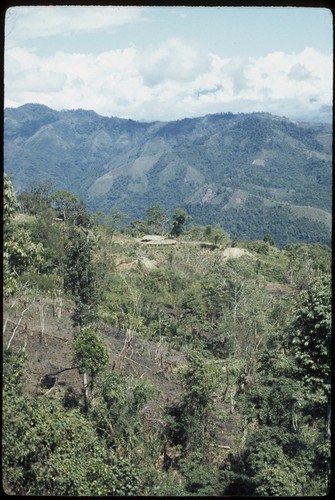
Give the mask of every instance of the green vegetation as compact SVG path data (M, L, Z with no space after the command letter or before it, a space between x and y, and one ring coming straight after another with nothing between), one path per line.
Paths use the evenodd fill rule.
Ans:
M84 200L89 211L110 214L112 208L123 214L132 234L142 229L134 221L144 221L146 229L143 234L150 232L161 234L169 228L165 213L182 207L192 218L192 224L219 226L234 238L262 239L265 234L271 234L277 247L281 248L290 243L314 243L331 244L332 176L332 124L296 123L284 118L265 113L235 114L225 113L171 122L142 123L130 120L102 117L93 112L81 110L55 111L40 105L28 104L20 107L5 109L4 136L4 165L14 182L21 202L22 210L34 204L35 191L29 196L23 194L34 183L51 179L55 190L53 205L60 217L68 217L78 201L71 199L70 190L80 200Z
M143 219L122 223L122 214L116 210L109 217L99 213L91 215L73 193L53 190L46 180L16 198L10 177L4 176L4 246L3 409L3 487L9 495L62 496L325 496L330 488L331 248L322 244L292 242L279 249L274 233L266 230L258 240L232 238L220 225L185 225L190 216L185 208L167 210L158 204L149 207ZM180 132L187 134L195 123L178 123ZM154 242L143 242L140 237L152 231L157 237Z
M173 216L170 233L172 237L173 236L177 237L179 236L183 233L185 229L185 225L190 218L191 220L191 217L184 209L180 208L176 208L174 213Z

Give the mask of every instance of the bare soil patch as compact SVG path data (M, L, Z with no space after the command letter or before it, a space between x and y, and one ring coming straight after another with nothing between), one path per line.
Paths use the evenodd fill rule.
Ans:
M25 366L25 391L32 396L70 397L77 401L82 395L82 378L78 370L73 366L72 351L74 336L71 317L72 303L64 299L60 315L53 298L39 294L38 297L24 297L6 300L3 309L3 350L5 351L9 344L12 351L17 352L25 347L27 358ZM145 406L142 411L142 417L148 426L163 425L165 408L178 403L182 397L183 392L178 374L179 369L187 366L187 355L182 351L173 349L163 342L142 339L125 332L121 332L106 326L96 325L96 330L103 338L108 348L110 355L107 369L116 370L123 374L151 382L156 394ZM228 404L219 398L215 405L227 415L224 419L218 419L215 434L215 440L218 453L225 455L234 447L239 434L240 421L238 413L230 414Z
M228 247L230 248L226 248L223 252L223 257L226 259L235 258L239 258L245 256L252 256L252 254L246 250L241 248L235 247Z
M145 243L147 245L174 245L178 242L174 239L159 235L147 235L137 240L141 242L141 243Z

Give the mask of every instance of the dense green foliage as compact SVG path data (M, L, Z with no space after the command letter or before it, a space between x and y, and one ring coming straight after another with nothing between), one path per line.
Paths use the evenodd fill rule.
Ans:
M16 185L23 207L31 206L35 198L21 195L34 182L52 180L57 192L53 201L59 215L67 217L67 211L72 209L70 191L85 202L90 211L102 211L109 214L112 207L125 214L127 223L144 218L148 229L159 233L165 228L164 211L183 207L192 217L193 224L218 225L235 238L261 239L267 233L271 234L278 248L294 242L331 244L332 167L332 124L299 123L265 113L236 114L224 113L170 122L143 123L111 117L102 117L91 111L77 110L55 111L41 105L27 104L22 107L5 109L4 136L4 166ZM155 213L152 208L159 205L161 209Z
M68 241L65 247L66 253L64 263L64 289L73 296L76 306L73 315L74 326L78 325L82 326L90 323L93 319L95 314L94 310L96 302L96 290L95 283L96 277L91 255L93 246L86 233L84 236L78 228L71 228Z
M71 193L50 190L48 184L36 185L20 198L26 200L25 213L17 214L13 187L7 177L5 188L6 211L5 218L5 316L3 355L3 483L6 494L46 496L126 496L323 496L329 492L330 454L331 250L327 245L292 242L281 249L276 246L276 238L268 231L258 240L234 240L219 226L186 226L187 210L169 211L155 204L142 219L120 231L120 212L114 212L109 219L98 213L93 218ZM68 320L69 336L65 338L64 323L57 323L60 331L53 331L49 341L62 341L67 358L62 367L51 359L52 375L54 385L41 392L43 376L32 391L28 382L45 351L42 326L48 318L46 304L52 304L55 296L68 304L62 312ZM179 226L174 244L155 246L141 242L137 237L150 231L163 235ZM74 370L79 381L77 392L57 382L57 373ZM24 313L33 303L38 305L39 317L24 315L25 327L20 326ZM186 133L195 123L178 123L180 133ZM36 322L42 323L36 337ZM132 369L140 366L140 376ZM29 343L38 338L29 350Z
M37 267L39 263L39 259L41 252L41 247L33 242L29 233L26 229L25 225L16 221L14 217L17 212L18 206L17 200L11 180L7 174L4 175L3 198L3 231L4 235L3 262L4 294L9 295L17 289L18 283L18 279L22 273L31 267Z
M186 223L191 217L184 209L180 208L176 208L173 215L170 232L171 236L173 236L178 237L184 232Z
M8 224L11 218L15 213L17 206L17 202L15 194L13 190L13 185L11 179L5 172L4 176L3 191L3 223L4 225Z
M310 389L315 397L317 390L321 390L323 398L327 401L330 397L331 327L331 298L330 293L331 287L330 278L327 276L318 279L310 285L308 289L300 293L296 314L292 326L290 341L290 346L292 349L296 360L301 370L303 381Z
M101 370L108 361L108 354L107 349L103 342L91 328L83 328L77 336L74 343L73 352L74 361L78 368L84 371L89 370L94 374Z
M123 495L136 494L139 480L137 471L127 460L117 457L98 435L96 429L89 419L85 418L77 408L64 410L63 405L55 399L45 398L30 400L20 389L17 380L24 375L18 371L20 367L16 367L6 380L4 391L3 418L3 464L5 472L4 487L7 494L28 495L63 495L67 496L88 495Z

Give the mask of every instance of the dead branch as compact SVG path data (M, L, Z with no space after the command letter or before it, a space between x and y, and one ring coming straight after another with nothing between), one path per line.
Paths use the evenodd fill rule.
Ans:
M3 329L3 335L5 334L6 328L7 327L7 323L10 322L16 325L16 322L11 320L8 317L7 319L6 317L5 322Z
M12 341L21 322L23 318L24 313L27 311L32 304L29 304L27 308L23 310L17 323L15 328L14 329L11 337L8 343L6 350L8 350L10 347Z
M53 373L48 373L44 375L45 377L48 376L57 376L57 375L66 371L77 369L79 368L76 366L77 367L73 367L65 368Z
M53 386L44 393L43 396L47 395L49 393L55 388L56 384Z
M124 359L125 359L132 362L133 363L137 364L138 365L151 371L151 367L150 369L148 366L141 364L134 360L125 356L124 355Z
M44 335L55 338L59 339L65 342L67 342L70 340L63 337L57 335L46 333L44 333Z
M126 337L124 343L124 344L118 357L115 363L116 368L119 370L121 369L122 363L125 358L128 351L130 347L132 338L133 338L132 330L129 328L127 328Z
M44 317L44 305L43 303L41 304L40 313L41 325L40 338L40 342L42 341L43 337L45 324Z

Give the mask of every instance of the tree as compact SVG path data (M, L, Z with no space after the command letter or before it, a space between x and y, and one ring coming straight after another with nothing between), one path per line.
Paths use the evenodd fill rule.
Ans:
M275 246L273 245L275 244L273 238L271 234L268 233L264 235L263 240L263 241L267 243L271 246Z
M288 327L283 324L281 339L269 338L267 344L268 348L259 356L257 374L250 388L238 396L238 410L250 424L243 456L243 470L237 466L238 474L244 474L247 479L244 494L273 496L322 495L326 494L329 479L330 421L330 345L331 331L330 280L329 276L321 276L299 295L295 308L293 319Z
M125 376L116 370L104 370L99 373L96 380L94 395L94 399L90 407L89 417L94 423L99 433L106 441L107 446L117 451L120 450L129 458L135 460L139 449L144 445L147 438L141 417L141 411L152 397L154 393L154 389L148 381L129 376ZM143 463L143 455L141 454L140 459Z
M210 440L211 420L213 411L213 394L219 383L218 375L216 369L213 365L206 364L201 355L197 353L192 353L189 357L189 365L187 369L181 376L181 380L184 391L184 395L182 403L182 415L181 419L184 424L184 429L186 441L185 446L187 451L193 451L197 450L204 453L208 445Z
M165 226L168 221L168 215L165 209L158 205L153 205L147 209L146 213L145 220L148 224L149 232L155 234L163 234Z
M3 224L4 234L3 261L4 281L4 291L5 295L10 295L16 291L18 284L18 278L29 266L36 265L41 254L41 245L36 245L31 239L31 235L23 225L14 220L14 216L17 210L17 200L14 192L13 185L8 175L5 173L4 180Z
M194 495L206 497L211 496L216 496L218 491L220 490L219 472L216 466L212 463L206 463L203 458L203 456L198 450L190 453L188 457L181 459L179 463L179 469L186 483L185 486L186 493L184 494L190 493Z
M308 289L300 293L298 304L296 307L295 316L290 329L290 333L288 343L295 357L296 362L300 370L300 377L304 384L309 388L311 396L314 400L327 405L329 401L330 397L331 355L331 288L330 277L326 275L313 281L308 288Z
M327 275L323 275L312 282L307 289L300 293L294 319L289 332L288 345L292 350L298 369L298 377L307 389L307 397L311 405L311 411L315 418L320 418L324 420L324 430L326 452L325 453L328 466L328 476L330 473L329 456L331 431L330 433L331 411L331 294L331 278Z
M108 361L108 351L106 346L102 340L92 328L83 328L77 336L74 343L73 350L74 361L80 370L90 371L93 378L105 365Z
M37 244L37 245L32 242L29 232L22 227L18 226L15 226L10 234L7 233L7 237L4 246L4 258L9 266L9 272L13 273L17 276L21 275L29 266L37 262L38 257L41 252L41 245Z
M3 430L2 450L3 482L4 490L8 495L29 496L118 496L133 495L138 492L139 479L137 470L129 461L121 455L116 456L112 448L107 446L103 438L99 436L92 422L82 414L78 408L66 410L58 399L46 397L34 398L24 395L22 391L24 368L24 351L15 359L12 353L6 352L4 367L6 375L4 379L2 416Z
M69 239L66 248L66 253L64 269L64 287L65 291L71 293L75 302L75 309L73 315L74 326L82 326L87 325L94 319L97 298L95 269L92 262L92 256L93 244L91 240L77 228L72 228L69 233Z
M116 208L113 208L110 213L111 214L106 214L100 211L94 214L95 222L102 225L107 235L113 235L117 232L121 230L122 224L127 214Z
M306 289L311 281L315 278L315 272L318 265L316 258L318 253L314 250L316 246L312 245L292 243L285 246L284 251L288 258L288 268L287 276L291 284L294 284L298 291ZM330 262L329 258L328 262ZM323 261L322 265L324 265Z
M17 202L12 182L9 176L5 172L4 176L3 197L3 225L4 237L3 260L3 270L4 292L5 295L9 295L14 292L16 285L16 280L10 265L9 258L10 260L11 252L9 246L9 238L12 238L13 231L10 224L16 212L17 206Z
M148 233L150 231L146 222L142 220L134 220L124 227L122 232L127 235L134 237L139 237L144 235Z
M4 176L4 180L3 203L3 223L4 225L8 224L17 211L18 205L12 182L9 176L5 172Z
M73 356L75 364L83 374L85 405L86 410L88 409L89 401L92 396L94 381L96 374L107 364L109 357L107 348L101 338L97 335L93 329L89 328L83 328L77 336L74 342L73 349ZM87 373L89 373L90 382L88 380Z
M247 471L248 476L253 489L251 496L265 496L269 497L274 496L302 496L309 493L304 490L304 484L308 470L303 464L303 460L294 460L284 453L283 448L280 443L276 442L272 429L267 427L262 427L254 432L248 441L248 446L246 455Z
M34 215L43 212L46 208L50 208L51 200L51 194L53 190L53 182L49 180L43 181L36 181L32 182L30 186L28 191L20 193L18 197L18 201L22 212L27 213Z
M185 226L188 221L192 218L183 208L176 208L174 213L173 216L170 231L171 236L173 236L177 237L181 235L185 229Z
M210 267L204 276L202 287L202 292L206 305L207 319L212 323L218 320L223 314L224 309L226 305L225 300L226 288L224 274L224 267L222 262L215 260Z
M51 199L51 203L54 209L56 210L58 217L62 218L65 221L75 221L79 213L84 209L83 202L79 201L73 193L66 191L62 190L56 192L52 194Z
M308 393L297 378L298 371L292 355L283 353L278 347L273 349L269 348L260 359L257 379L246 392L241 393L238 399L238 410L247 424L246 440L242 458L233 465L233 483L239 480L244 489L240 491L240 495L285 496L324 495L326 489L325 470L322 454L322 435L316 425L316 421L311 421L310 408L308 402ZM232 494L232 483L225 494Z
M40 273L54 273L55 271L62 275L65 256L65 243L67 238L65 225L55 220L55 211L51 208L46 208L45 210L39 213L30 220L26 224L30 231L32 240L36 244L43 246L43 259L39 264L39 268L38 269Z

